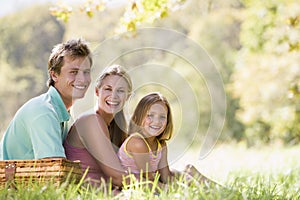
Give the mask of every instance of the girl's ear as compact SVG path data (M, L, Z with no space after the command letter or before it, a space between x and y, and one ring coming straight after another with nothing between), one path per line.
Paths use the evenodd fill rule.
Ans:
M57 82L58 76L58 74L52 70L51 72L50 70L50 75L53 81L56 82Z

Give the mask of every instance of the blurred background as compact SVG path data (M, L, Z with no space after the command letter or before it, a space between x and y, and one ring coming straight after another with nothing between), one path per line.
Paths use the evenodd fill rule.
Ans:
M172 53L159 50L143 50L114 58L114 62L128 67L132 75L136 93L129 102L127 114L129 116L140 97L153 90L159 90L167 96L172 105L176 130L173 146L169 149L172 157L179 154L171 163L174 168L181 168L188 163L193 163L203 172L219 180L226 179L231 171L243 169L268 171L288 168L296 163L296 154L300 149L300 7L298 0L267 0L263 1L249 0L201 0L171 1L155 0L148 11L142 1L95 1L2 0L0 8L0 91L0 132L3 133L19 107L31 98L46 91L47 69L47 60L54 45L71 38L82 37L88 41L96 56L96 62L93 68L93 81L103 67L113 61L104 59L105 54L122 55L123 50L143 42L159 40L149 35L139 35L139 28L152 27L167 29L183 35L203 49L218 74L221 78L223 84L215 86L226 94L226 113L220 134L215 132L210 151L203 159L198 157L204 140L208 137L206 133L212 119L212 98L206 78L186 60L175 53L201 57L194 48L184 43L177 44L175 39L167 42L179 52ZM74 114L75 118L81 113L94 107L93 84L88 91L87 98L75 104ZM123 34L127 31L133 31L128 35L116 38L116 34ZM146 79L151 82L161 84L144 84ZM187 145L178 149L178 143L183 143ZM116 45L103 45L107 41ZM162 43L169 37L165 35L162 39ZM191 91L188 96L183 92ZM219 103L225 103L222 98Z

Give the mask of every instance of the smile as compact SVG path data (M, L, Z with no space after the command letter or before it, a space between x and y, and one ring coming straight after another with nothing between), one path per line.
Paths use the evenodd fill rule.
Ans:
M114 101L106 101L106 103L110 106L117 106L121 103Z
M76 89L83 90L87 88L87 86L85 85L74 85L73 87Z
M160 130L161 127L157 126L149 126L150 128L156 130Z

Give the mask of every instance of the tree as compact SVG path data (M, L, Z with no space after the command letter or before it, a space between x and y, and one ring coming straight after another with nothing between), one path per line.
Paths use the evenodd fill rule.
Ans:
M190 27L190 31L189 36L203 46L208 52L214 61L222 76L225 87L230 83L232 75L234 71L234 66L237 51L241 48L238 38L240 33L240 25L242 21L241 14L244 10L243 4L236 0L226 0L218 1L210 1L210 4L206 5L207 11L202 14ZM224 138L232 140L232 139L241 140L244 136L243 124L235 118L235 112L239 107L239 103L238 99L233 98L229 90L226 89L226 100L227 102L226 119L225 125L221 136ZM204 7L203 2L194 1L191 7L196 11L201 10L201 6Z
M3 17L0 21L0 30L1 34L0 43L0 81L2 86L0 90L0 103L1 113L0 118L1 122L0 131L6 127L18 108L27 100L41 93L47 89L46 82L48 77L47 68L47 63L52 47L61 41L64 34L64 27L53 17L47 13L48 6L37 6L19 12L15 14Z
M243 20L240 38L243 47L239 52L239 56L236 65L236 70L233 77L233 81L232 90L235 96L240 99L241 108L236 115L247 127L246 134L250 141L257 138L262 139L267 142L279 139L292 143L300 141L300 94L300 28L300 6L298 0L268 0L264 1L246 0L245 3L246 8L244 22Z
M120 26L115 30L119 33L123 33L127 31L135 31L137 27L141 24L146 23L152 23L158 19L163 18L173 11L178 9L186 0L136 0L132 1L129 1L127 5L124 13L120 20ZM109 1L105 0L84 0L83 3L76 6L71 6L64 3L59 3L49 9L52 15L67 23L71 15L77 12L85 13L89 17L93 17L95 14L95 12L100 12L106 9L109 5Z

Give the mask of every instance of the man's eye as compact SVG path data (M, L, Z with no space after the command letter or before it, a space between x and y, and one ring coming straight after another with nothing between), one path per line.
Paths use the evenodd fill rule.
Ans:
M84 71L84 75L85 74L89 75L90 74L90 70L86 70L88 71Z
M69 73L76 75L78 72L79 71L72 71Z

